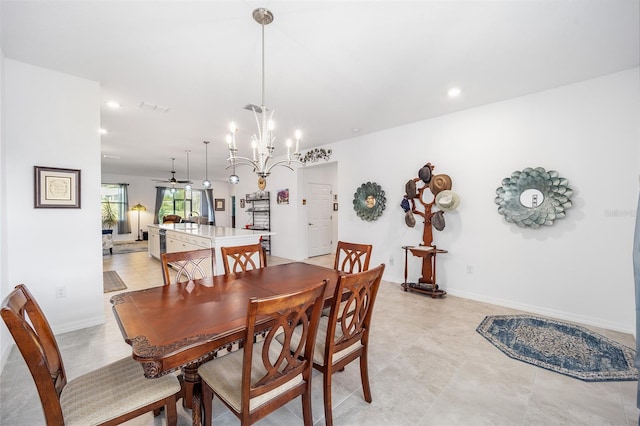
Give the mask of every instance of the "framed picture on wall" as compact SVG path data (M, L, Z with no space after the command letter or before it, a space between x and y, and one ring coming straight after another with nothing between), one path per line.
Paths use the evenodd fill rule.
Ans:
M81 178L80 170L34 166L34 180L35 184L34 193L35 198L34 203L34 208L81 208L80 200Z
M240 208L245 208L245 199L240 199Z
M277 191L277 204L289 204L289 189L283 189Z
M214 210L217 211L224 211L225 209L225 200L223 199L215 199L214 206Z

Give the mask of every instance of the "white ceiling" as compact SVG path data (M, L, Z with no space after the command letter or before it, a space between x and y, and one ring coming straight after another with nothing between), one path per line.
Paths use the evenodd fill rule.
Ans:
M186 149L192 150L190 177L199 182L204 176L204 140L209 140L209 178L222 180L227 178L225 137L230 119L240 126L238 141L247 156L250 136L256 128L252 113L242 108L247 104L261 104L261 30L250 14L257 7L269 7L276 19L265 28L266 60L266 105L275 109L277 155L284 152L284 142L298 126L303 130L303 149L575 82L639 66L639 0L447 1L85 1L1 1L2 49L5 57L101 82L102 88L102 126L110 132L102 137L102 154L121 158L102 158L103 173L139 175L159 178L170 177L171 157L176 157L177 178L186 178ZM167 113L140 109L141 102L170 108ZM448 87L461 86L463 95L453 100L446 96ZM113 99L123 104L119 110L110 110L105 103Z

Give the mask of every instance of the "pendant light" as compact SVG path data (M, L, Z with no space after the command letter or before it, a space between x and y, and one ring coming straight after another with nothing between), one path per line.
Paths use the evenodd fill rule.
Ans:
M185 186L185 190L190 191L192 190L192 183L190 180L190 171L189 162L190 150L186 150L187 162L187 181L188 181Z
M208 147L209 141L202 141L205 145L205 179L202 183L203 187L207 189L211 187L211 182L208 178Z
M238 175L236 175L235 169L235 165L234 163L232 171L232 175L228 178L229 183L234 184L238 184L240 179Z
M262 105L248 105L244 108L253 112L259 130L252 138L251 145L253 154L251 158L238 155L238 150L235 139L238 129L235 123L231 122L229 126L230 134L227 139L229 155L227 168L237 165L250 165L256 174L265 179L274 167L279 165L294 170L291 165L295 163L301 164L299 146L302 134L298 129L295 133L295 148L292 159L291 150L294 143L290 140L286 140L287 152L286 159L272 163L275 137L273 132L274 126L272 119L274 111L266 107L265 98L265 26L271 23L274 18L272 12L264 8L258 8L253 11L252 15L254 20L261 25L262 35ZM229 179L230 183L234 179L235 173Z

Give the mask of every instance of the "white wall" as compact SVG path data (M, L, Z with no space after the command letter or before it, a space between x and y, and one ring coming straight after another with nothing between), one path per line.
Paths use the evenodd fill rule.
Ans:
M452 176L454 190L462 196L462 203L458 210L445 214L446 228L441 232L434 230L434 243L450 252L438 257L438 283L448 294L635 334L635 311L631 256L640 167L640 70L637 68L595 79L403 126L324 146L333 150L331 161L338 164L338 239L373 244L372 265L386 263L385 280L401 284L404 276L404 245L416 245L422 242L422 224L420 218L415 228L407 228L400 205L406 181L416 176L420 167L429 161L436 165L435 172ZM502 179L527 167L540 167L557 171L566 178L574 191L572 209L552 226L539 229L523 229L506 222L498 212L494 200ZM291 204L273 214L274 255L299 260L306 258L306 212L301 204L304 172L293 173L278 167L268 179L268 191L289 187ZM387 194L386 211L377 221L367 222L358 218L352 207L353 194L360 185L369 181L379 183ZM255 191L255 175L245 168L237 168L242 182L234 191L237 195ZM409 281L416 281L420 274L420 258L409 257Z
M4 78L4 55L0 47L0 295L5 295L10 287L7 270L7 241L5 237L5 231L7 227L6 181L5 164L6 161L5 148L3 141L4 128L3 124L4 120L2 113L4 100L3 96ZM9 354L9 349L11 346L11 337L6 327L0 326L0 369L4 365ZM0 6L0 23L2 18L2 6ZM0 32L0 46L2 46L2 37Z
M434 243L450 252L438 258L438 282L451 294L629 332L635 331L634 292L631 263L632 238L638 191L640 103L638 68L604 77L424 121L331 145L336 160L349 166L339 168L338 191L341 206L350 205L356 187L367 181L378 182L387 193L387 207L381 218L373 222L363 222L352 209L341 208L339 212L340 239L374 244L372 264L386 263L385 280L403 282L403 245L416 245L422 241L422 221L412 229L404 225L404 211L399 207L406 181L416 176L419 168L429 161L436 166L435 172L451 175L454 190L460 194L463 201L457 210L445 215L446 227L442 232L434 231ZM493 201L502 179L526 167L542 167L560 172L574 190L573 205L564 219L541 229L522 229L504 221ZM419 260L413 257L412 263L414 282L418 276ZM474 273L466 273L468 265Z
M100 207L100 141L98 131L100 124L100 87L98 83L47 70L5 58L2 74L2 185L4 189L1 195L2 204L11 208L3 209L2 254L3 263L1 297L5 296L11 288L20 283L26 284L39 302L56 333L104 323ZM81 170L81 209L34 209L34 169L36 165ZM3 338L1 351L5 355L12 342ZM57 287L65 288L66 298L56 298Z

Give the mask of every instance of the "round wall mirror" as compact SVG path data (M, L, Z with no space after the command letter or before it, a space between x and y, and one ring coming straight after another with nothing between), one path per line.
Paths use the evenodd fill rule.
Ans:
M568 180L559 176L558 172L538 167L536 168L526 168L521 171L514 171L511 176L503 179L502 186L496 189L497 196L494 201L498 204L498 212L504 216L507 222L514 223L520 227L538 228L543 225L548 226L553 225L555 220L565 217L565 211L573 205L570 198L573 193L572 189L568 186Z
M370 221L375 220L381 215L385 208L386 200L385 193L379 185L371 182L368 182L361 185L356 191L353 202L354 209L359 217L364 220Z
M544 200L544 196L540 190L536 189L525 189L520 195L520 202L523 206L531 208L534 207L538 207Z

